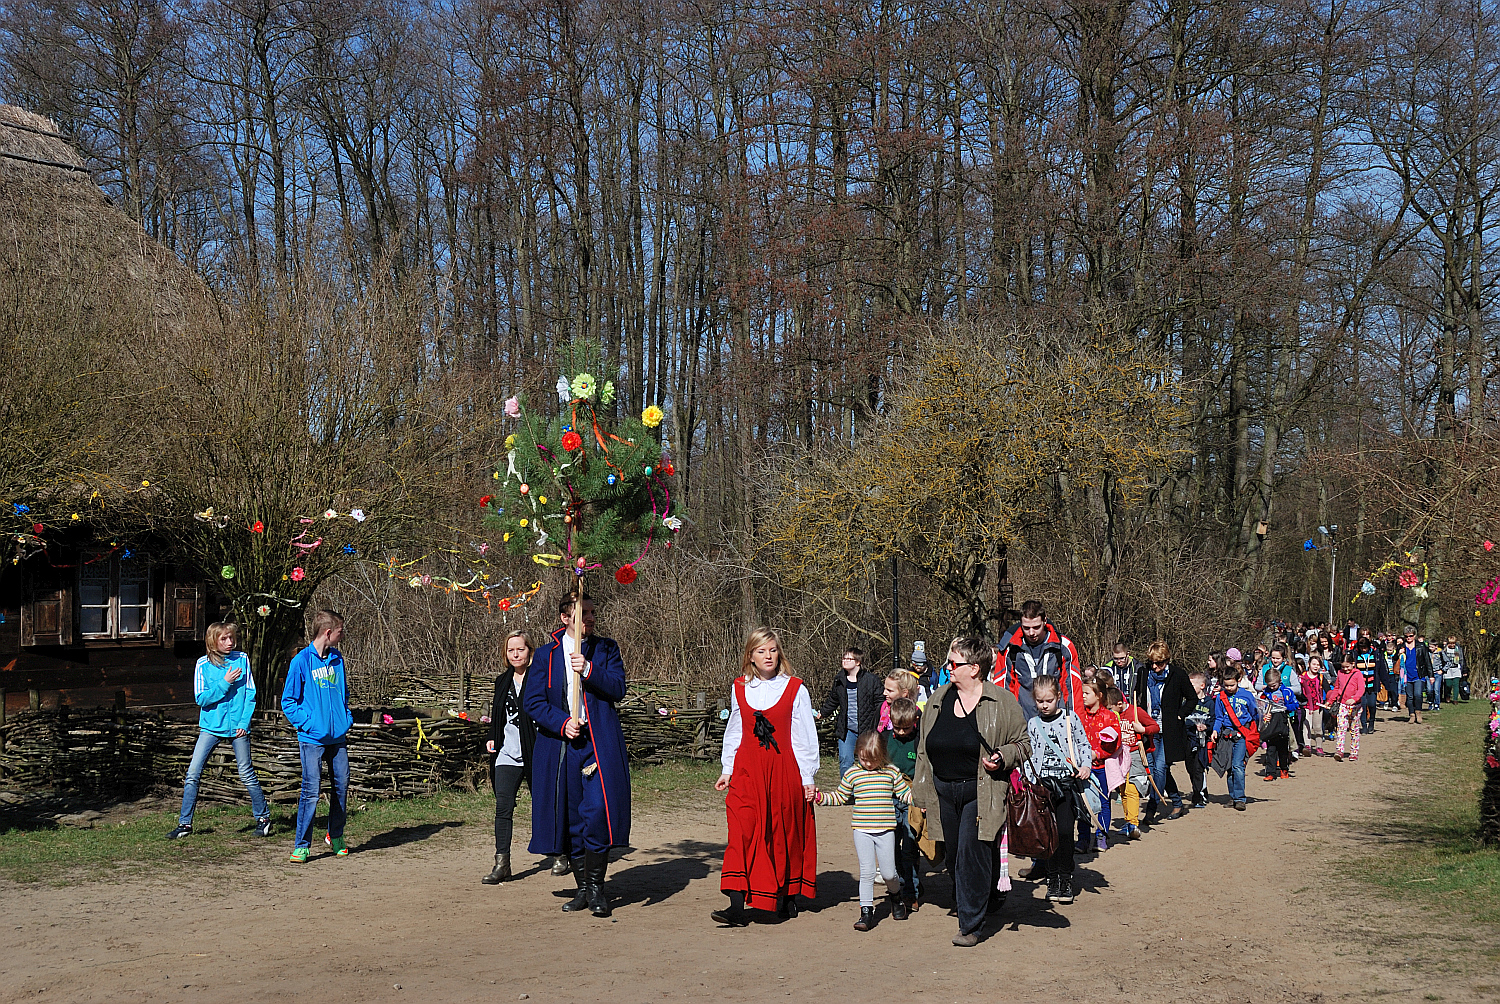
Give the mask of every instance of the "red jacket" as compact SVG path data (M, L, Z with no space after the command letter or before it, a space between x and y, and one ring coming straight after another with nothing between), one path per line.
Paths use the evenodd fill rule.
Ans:
M1082 716L1083 707L1081 695L1082 680L1078 652L1071 640L1061 635L1052 624L1046 622L1043 646L1043 664L1038 675L1055 675L1059 681L1061 707L1065 710L1072 710ZM1020 657L1024 643L1021 626L1017 624L1003 636L990 681L996 685L1009 690L1020 699L1020 679L1011 669L1012 664Z
M1151 737L1160 733L1161 728L1159 723L1139 708L1127 701L1120 716L1122 722L1121 737L1126 746L1133 751L1140 742L1141 736ZM1133 721L1145 727L1145 733L1137 734L1131 730L1124 728L1124 724ZM1148 738L1144 745L1148 750L1154 745Z
M1118 750L1121 740L1121 725L1119 717L1112 711L1101 705L1091 712L1086 707L1079 712L1093 751L1093 765L1097 767Z

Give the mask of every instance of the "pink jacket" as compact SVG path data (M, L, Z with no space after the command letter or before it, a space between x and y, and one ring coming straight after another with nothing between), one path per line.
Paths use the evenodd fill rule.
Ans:
M1310 710L1316 708L1323 703L1322 682L1319 674L1309 671L1300 675L1303 689L1303 705Z
M1327 703L1332 704L1336 703L1351 704L1358 703L1364 694L1365 684L1363 675L1357 670L1345 671L1341 669L1338 674L1336 681L1327 696Z

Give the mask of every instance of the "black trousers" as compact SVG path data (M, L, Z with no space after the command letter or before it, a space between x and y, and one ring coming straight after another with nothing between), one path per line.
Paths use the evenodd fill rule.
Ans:
M1271 769L1281 772L1287 772L1291 769L1290 742L1290 736L1284 735L1267 743L1271 754L1270 763Z
M495 765L492 770L492 780L496 798L495 821L495 848L497 854L510 854L513 831L513 819L516 802L524 771L522 767L511 765Z
M1057 830L1059 837L1056 850L1047 861L1048 876L1064 877L1071 876L1075 868L1074 856L1075 852L1074 843L1071 837L1077 816L1076 797L1071 791L1065 791L1060 798L1054 795L1051 801Z
M977 778L953 782L933 778L939 802L948 868L953 878L955 901L961 935L978 931L983 925L993 883L994 854L992 846L979 840L977 820Z
M1189 776L1193 794L1195 798L1201 793L1206 791L1205 774L1205 765L1197 749L1190 749L1184 762Z

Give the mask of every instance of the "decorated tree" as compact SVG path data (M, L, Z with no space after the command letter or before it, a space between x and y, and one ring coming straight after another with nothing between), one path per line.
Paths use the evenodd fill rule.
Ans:
M514 555L528 555L540 566L569 568L573 574L573 596L581 597L587 572L612 568L615 581L627 586L637 579L638 565L655 546L669 547L681 526L680 503L670 487L675 468L656 435L665 415L660 407L649 405L639 417L610 422L608 411L616 396L612 382L599 383L591 373L581 371L571 378L560 376L557 381L558 415L544 416L515 396L505 402L504 414L517 421L517 430L505 439L506 455L493 474L493 492L479 500L486 511L486 523L499 533L505 550ZM581 630L580 618L573 618L572 633L576 641Z

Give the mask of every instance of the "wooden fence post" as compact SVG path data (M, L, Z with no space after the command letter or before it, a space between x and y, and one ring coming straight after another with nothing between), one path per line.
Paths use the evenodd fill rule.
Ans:
M41 696L39 690L33 688L29 690L29 706L31 711L35 712L40 711L41 705Z

